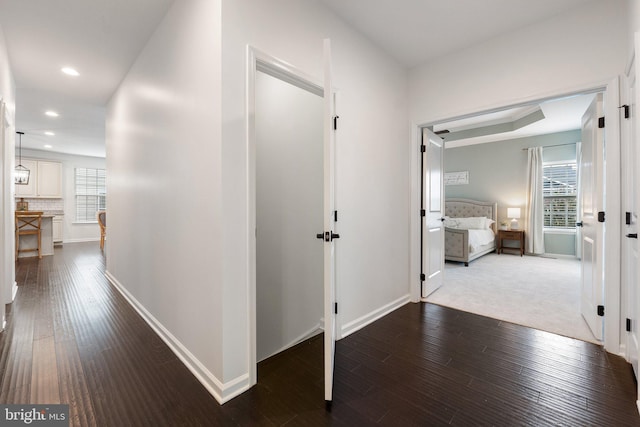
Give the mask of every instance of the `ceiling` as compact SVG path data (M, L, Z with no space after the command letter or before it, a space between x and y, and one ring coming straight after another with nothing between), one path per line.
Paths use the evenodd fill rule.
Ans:
M100 1L78 0L0 0L0 25L3 29L16 86L16 130L26 132L22 139L23 148L29 148L100 157L105 157L105 106L171 4L173 0L116 0ZM80 73L76 78L61 73L62 67L72 67ZM60 115L54 118L43 115L49 109ZM54 132L54 136L45 136L44 131Z
M416 66L451 52L460 50L512 32L519 29L548 19L593 0L321 0L346 21L403 64L409 68Z
M104 129L106 104L174 0L110 0L106 1L72 0L0 0L0 25L4 31L16 85L16 129L25 132L22 143L25 148L101 157L105 156ZM496 37L500 37L519 28L541 21L592 0L449 0L318 0L323 2L343 19L408 68ZM71 78L60 71L62 67L74 67L81 75ZM43 115L50 109L60 114L54 118ZM55 132L54 136L44 135L46 131Z
M573 130L581 128L582 117L595 97L594 93L549 100L536 104L509 109L496 112L438 124L432 127L435 132L448 132L439 134L446 143L446 148L453 148L462 146L506 140Z

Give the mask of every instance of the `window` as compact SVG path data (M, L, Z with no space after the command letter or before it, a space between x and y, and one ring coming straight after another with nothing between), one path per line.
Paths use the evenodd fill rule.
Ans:
M543 166L543 186L544 208L544 228L575 228L575 224L577 220L577 165L574 160L573 162L553 163L545 163Z
M76 222L97 222L96 215L97 211L106 209L106 173L104 169L81 168L75 168L75 175Z

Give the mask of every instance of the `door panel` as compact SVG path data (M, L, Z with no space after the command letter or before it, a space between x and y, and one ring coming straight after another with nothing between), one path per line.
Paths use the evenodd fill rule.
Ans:
M333 212L335 208L334 198L335 192L335 130L333 126L333 119L335 115L335 99L332 84L331 59L331 44L329 39L324 39L324 46L324 231L329 234L329 239L324 244L324 316L325 322L324 343L325 402L331 403L332 399L336 332L336 311L334 307L336 303L335 278L335 249Z
M426 209L425 215L422 219L423 223L422 261L424 278L422 289L422 298L426 297L442 285L444 272L444 228L442 220L444 212L443 163L444 147L443 140L430 130L425 128L423 132L423 143L425 147L423 154L423 197Z
M581 235L581 264L581 312L595 337L601 341L603 337L603 318L597 315L597 305L603 305L603 281L602 277L603 253L601 246L603 242L603 224L598 222L598 211L602 210L603 200L603 169L604 131L598 127L599 118L603 116L602 111L602 94L598 94L583 117L582 122L582 155L580 163L581 193L580 217L583 225Z
M637 99L638 94L636 86L639 70L635 63L635 58L640 52L640 35L636 34L635 47L636 53L628 75L628 100L630 105L629 118L626 122L626 147L627 151L623 156L623 163L624 171L623 176L624 190L623 195L624 211L628 213L629 220L623 230L625 236L638 235L638 206L640 206L640 193L638 189L638 180L640 176L637 171L640 166L640 153L637 138L640 133L637 128L638 124L636 108L638 104ZM636 378L638 378L638 362L640 350L640 330L638 322L638 315L640 308L640 287L638 271L640 260L638 242L637 238L624 237L622 244L622 250L624 288L627 294L627 317L632 325L627 335L627 357L633 368Z

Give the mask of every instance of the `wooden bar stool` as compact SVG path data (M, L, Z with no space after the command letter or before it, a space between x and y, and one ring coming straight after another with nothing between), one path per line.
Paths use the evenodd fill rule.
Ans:
M98 211L97 214L97 218L100 228L100 249L104 251L104 246L106 235L106 211Z
M38 258L42 258L41 230L42 224L42 219L43 211L15 211L16 252L15 255L17 261L20 252L25 252L38 251ZM20 249L20 236L25 236L27 235L35 235L37 238L37 248L29 249Z

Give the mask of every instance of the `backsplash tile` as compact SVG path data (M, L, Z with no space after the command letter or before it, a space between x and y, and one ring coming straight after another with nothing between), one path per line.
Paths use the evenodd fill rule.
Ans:
M24 201L28 202L29 210L36 211L64 211L64 200L59 198L54 199L32 198L24 198ZM20 200L20 198L16 198L16 202Z

